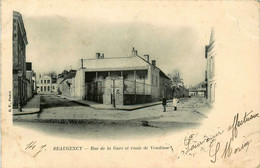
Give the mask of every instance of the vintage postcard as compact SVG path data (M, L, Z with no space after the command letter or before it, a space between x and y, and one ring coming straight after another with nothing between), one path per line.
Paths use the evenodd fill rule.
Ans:
M1 11L1 146L2 168L21 167L35 168L50 167L90 167L128 168L141 167L260 167L260 108L259 1L114 1L56 0L52 1L34 0L2 0Z

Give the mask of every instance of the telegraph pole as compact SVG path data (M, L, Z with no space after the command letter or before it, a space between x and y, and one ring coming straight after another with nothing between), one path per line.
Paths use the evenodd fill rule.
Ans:
M136 105L136 99L137 101L136 94L136 80L134 80L134 94L135 92L134 96L135 94L134 101Z
M115 79L113 79L113 107L116 107L115 100Z
M144 95L144 104L145 102L145 77L144 79L143 91Z

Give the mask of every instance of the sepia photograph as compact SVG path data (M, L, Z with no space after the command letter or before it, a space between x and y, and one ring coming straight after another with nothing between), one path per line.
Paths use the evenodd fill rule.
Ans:
M82 0L78 1L2 0L1 9L1 151L1 166L5 168L14 167L94 167L106 167L110 168L125 167L165 167L260 167L260 144L259 127L260 111L259 26L259 1L253 1L92 1Z
M216 77L215 72L215 58L218 54L214 47L215 43L214 27L207 27L208 31L203 33L209 38L204 39L197 34L197 27L189 25L172 25L161 27L134 22L126 23L110 23L97 21L93 24L89 18L74 19L63 16L50 16L38 17L22 14L17 11L13 11L13 115L14 125L21 125L51 133L66 134L71 131L76 136L88 136L92 135L106 137L106 131L116 130L115 135L124 135L158 133L162 133L167 130L174 131L198 126L202 120L206 119L209 112L215 100Z

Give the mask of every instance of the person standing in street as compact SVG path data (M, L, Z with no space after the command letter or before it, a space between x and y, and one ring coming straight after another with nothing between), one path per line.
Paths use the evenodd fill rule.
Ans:
M179 101L175 96L173 99L173 105L174 111L177 111L177 104Z
M162 103L164 110L163 112L166 112L166 108L167 102L165 96L162 101Z

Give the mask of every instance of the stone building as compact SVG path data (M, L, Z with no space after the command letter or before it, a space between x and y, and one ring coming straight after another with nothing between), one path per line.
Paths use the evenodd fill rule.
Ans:
M22 15L18 12L13 11L13 35L12 39L13 45L13 107L16 108L25 104L28 99L27 96L27 81L28 83L26 76L26 45L28 44L25 27L24 26Z
M195 97L206 98L206 90L207 84L204 80L203 82L201 82L194 86L189 88L189 94L191 97Z
M105 104L109 104L122 105L144 103L146 102L157 101L165 97L169 98L172 96L170 91L171 87L171 83L169 78L156 66L156 60L149 61L149 55L139 56L136 49L132 49L131 56L123 57L113 57L105 58L104 54L96 53L96 58L92 59L81 59L79 68L77 71L75 78L75 97L80 99L84 99L99 102Z
M209 44L205 46L205 57L207 61L207 66L205 74L205 80L207 85L206 90L207 90L206 92L207 94L206 95L207 99L211 102L213 102L215 101L215 97L216 79L215 70L216 52L216 44L214 32L214 28L211 29L211 34Z
M37 87L38 85L38 88L37 93L42 94L50 94L55 93L53 94L57 93L57 88L56 79L51 77L52 76L46 75L42 75L44 76L39 77Z

